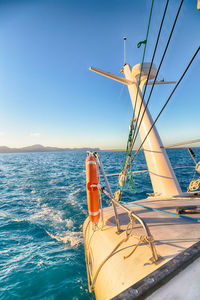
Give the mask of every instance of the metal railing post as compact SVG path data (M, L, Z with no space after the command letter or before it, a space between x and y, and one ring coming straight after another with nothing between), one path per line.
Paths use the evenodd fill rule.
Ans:
M109 184L105 173L104 170L102 163L98 154L99 153L94 153L94 156L97 158L99 166L101 170L102 174L103 175L106 186L106 187L111 198L112 199L114 198ZM117 208L114 202L112 201L111 201L114 211L116 224L117 228L117 233L121 233L119 218L117 211Z

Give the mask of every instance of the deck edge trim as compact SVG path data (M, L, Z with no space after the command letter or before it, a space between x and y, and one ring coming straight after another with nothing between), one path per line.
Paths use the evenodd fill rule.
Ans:
M176 256L156 270L145 277L121 293L111 299L114 300L122 300L128 299L137 300L144 299L149 296L160 287L166 283L198 258L200 257L200 241L199 241Z

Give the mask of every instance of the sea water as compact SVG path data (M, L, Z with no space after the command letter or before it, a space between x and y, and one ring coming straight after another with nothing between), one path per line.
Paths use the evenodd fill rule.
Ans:
M94 299L94 295L89 294L88 290L85 264L82 227L84 221L88 214L87 209L85 182L85 166L86 152L77 151L76 152L46 153L0 154L0 189L1 193L0 202L0 299ZM148 173L134 175L135 185L130 192L128 189L124 193L124 201L132 201L146 197L152 190ZM124 152L103 152L99 154L107 174L117 173L121 171L124 156ZM173 166L192 166L193 162L186 149L168 150L169 156ZM194 170L193 168L174 170L182 188L185 192L193 176ZM144 159L143 153L141 151L133 165L133 170L143 170L147 168ZM113 193L118 187L118 176L108 177ZM109 200L103 196L103 206L109 205ZM200 151L195 149L196 156L200 158Z

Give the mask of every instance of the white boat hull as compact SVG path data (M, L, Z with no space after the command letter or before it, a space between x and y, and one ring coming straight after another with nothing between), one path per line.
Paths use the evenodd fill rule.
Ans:
M200 276L200 258L198 259L197 259L192 263L185 269L183 270L172 279L161 287L150 296L146 298L148 299L146 300L161 300L159 299L166 300L172 299L181 300L185 299L190 300L199 299L200 297L200 286L199 282Z
M117 233L112 207L104 208L104 224L103 228L94 229L93 224L87 219L84 224L84 232L86 255L89 267L91 278L96 299L134 299L147 297L157 289L160 288L155 294L159 299L163 299L160 294L156 294L161 292L168 297L164 289L159 286L169 284L172 293L174 284L177 280L177 294L180 285L184 284L187 272L182 270L200 256L200 226L199 222L190 221L174 215L177 207L188 205L200 205L200 199L187 198L165 199L155 199L151 198L134 202L146 207L150 207L155 209L164 210L169 213L164 213L134 206L132 208L135 213L139 216L148 224L155 241L157 251L160 256L158 263L151 262L152 253L148 243L143 240L132 254L126 258L132 251L138 243L139 237L144 236L144 231L140 224L135 224L134 229L129 239L125 241L126 235L126 231L129 219L122 209L118 209L122 231L121 235ZM193 268L198 276L200 269L196 268L196 263L193 263ZM192 255L189 249L194 249ZM177 299L172 297L167 299ZM200 217L198 214L195 218ZM113 249L116 249L113 254ZM120 244L118 248L115 247ZM198 293L197 289L194 290Z

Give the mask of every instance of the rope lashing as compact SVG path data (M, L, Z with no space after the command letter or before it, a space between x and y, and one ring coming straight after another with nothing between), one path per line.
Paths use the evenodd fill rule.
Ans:
M135 182L133 178L133 173L132 168L130 168L129 177L129 181L127 189L130 191L135 192L136 192L136 186Z
M143 242L147 242L146 237L142 236L140 237L138 242L130 253L131 254L129 254L126 256L124 256L124 259L126 259L130 257L136 250L141 243Z
M187 192L199 190L200 186L200 178L196 180L192 180L189 185Z

